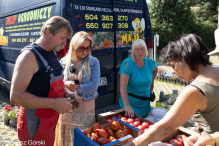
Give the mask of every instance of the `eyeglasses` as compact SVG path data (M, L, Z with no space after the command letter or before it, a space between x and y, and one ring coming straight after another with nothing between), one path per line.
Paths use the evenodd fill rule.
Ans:
M86 48L86 52L90 52L92 49L93 48L89 46L87 47L80 46L78 49L79 52L83 52Z

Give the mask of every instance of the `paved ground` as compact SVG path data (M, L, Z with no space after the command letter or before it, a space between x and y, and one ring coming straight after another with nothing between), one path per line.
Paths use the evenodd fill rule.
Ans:
M9 93L6 92L0 89L0 146L13 146L18 145L19 141L17 137L17 130L9 126L4 125L3 123L2 108L5 103L10 103L9 98ZM154 90L157 98L156 99L157 101L160 91L164 91L165 95L166 94L172 93L173 88L174 89L178 90L179 93L183 90L185 86L177 85L171 83L167 83L158 81L155 81ZM219 60L217 56L218 55L211 55L210 59L213 64L219 64ZM169 72L171 72L171 67L162 65L159 61L157 61L157 65L165 69ZM154 103L151 103L152 106L154 106Z

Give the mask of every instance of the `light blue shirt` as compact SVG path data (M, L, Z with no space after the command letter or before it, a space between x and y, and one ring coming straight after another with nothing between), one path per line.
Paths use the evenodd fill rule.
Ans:
M130 93L140 96L145 97L150 97L150 85L152 81L153 73L153 72L156 67L156 66L155 62L147 58L144 58L145 63L143 67L144 68L139 68L134 62L131 57L127 57L121 64L119 74L125 74L129 76L129 81L127 87L127 92ZM150 101L148 100L142 100L135 98L131 96L128 96L129 101L131 106L136 114L141 117L146 117L151 110ZM120 96L120 101L119 99L120 106L121 108L125 108L124 107L121 95ZM128 62L128 64L125 71L125 63Z
M89 82L86 78L86 76L84 72L82 72L82 85L81 83L79 88L78 86L78 90L81 94L81 97L86 101L92 100L98 97L98 93L97 91L99 83L100 77L100 65L98 59L94 57L90 57L90 62L91 76ZM66 57L63 57L60 61L61 64L63 68L63 72L64 71L66 64ZM85 59L81 62L81 68L82 66L84 61L89 59L88 55L87 57L83 58ZM71 71L73 67L75 66L72 60L69 71L70 69ZM70 74L71 73L68 73L67 78L68 79Z

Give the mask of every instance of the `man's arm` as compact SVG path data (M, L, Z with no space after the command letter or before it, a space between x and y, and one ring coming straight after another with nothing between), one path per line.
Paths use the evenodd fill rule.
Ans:
M55 110L60 113L63 113L68 112L71 110L72 106L67 100L68 99L60 98L55 99L51 98L48 98L38 97L30 93L26 92L26 90L35 72L38 70L39 66L34 54L30 51L28 50L23 52L19 55L15 64L11 85L10 98L11 103L15 104L15 103L26 108L34 109L43 108L51 108Z

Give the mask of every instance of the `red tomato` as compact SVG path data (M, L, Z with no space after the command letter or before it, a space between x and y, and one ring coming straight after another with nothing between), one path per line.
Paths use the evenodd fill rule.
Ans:
M113 114L110 118L113 120L114 117L118 118L114 115Z
M95 132L96 132L96 129L100 129L100 125L97 121L97 123L94 123L92 126L92 131Z
M123 119L122 121L126 123L128 123L127 120Z
M81 131L86 135L87 135L87 131L85 130Z
M97 139L97 143L101 145L104 145L108 143L108 139L104 137L101 137Z
M172 139L168 142L174 146L184 146L183 143L182 143L175 139Z
M135 127L133 123L128 124L132 126Z
M117 114L116 116L119 120L120 118L121 120L122 116L121 114Z
M111 136L110 135L108 139L109 143L114 141L117 140L115 137Z
M142 131L144 131L145 127L143 125L139 125L138 128L139 129Z
M121 120L127 120L127 118L125 117L121 117Z
M96 136L92 136L94 137L91 137L91 141L92 140L96 142L97 141L97 137Z
M128 124L133 123L134 123L134 120L131 118L130 118L127 120Z
M125 135L125 136L130 135L132 135L132 131L128 128L124 128L123 131Z
M112 123L112 119L110 118L109 118L106 120L110 123Z
M89 134L86 135L90 138L91 138L91 135Z
M135 121L133 124L134 127L137 127L142 124L138 121Z
M106 137L107 139L108 135L108 134L105 130L101 129L96 129L98 137Z
M93 133L95 132L91 133L91 137L95 136L95 137L99 138L98 137L97 133Z
M110 126L111 129L115 130L115 131L120 129L120 123L117 121L113 121Z
M143 122L142 124L145 128L149 128L150 124L147 122Z
M134 121L140 121L138 122L142 123L142 120L139 118L135 118Z
M128 114L125 113L123 116L124 117L129 118Z
M112 129L108 129L107 132L109 136L111 136L115 137L115 134L113 130Z
M118 139L124 137L125 135L125 134L122 130L118 130L117 132L116 130L115 137L116 138Z
M110 126L106 126L108 127L105 127L106 132L109 128L110 130Z
M188 137L182 134L178 134L180 135L176 135L176 137L175 137L179 142L184 143L184 140Z
M104 126L100 126L100 129L106 130Z

